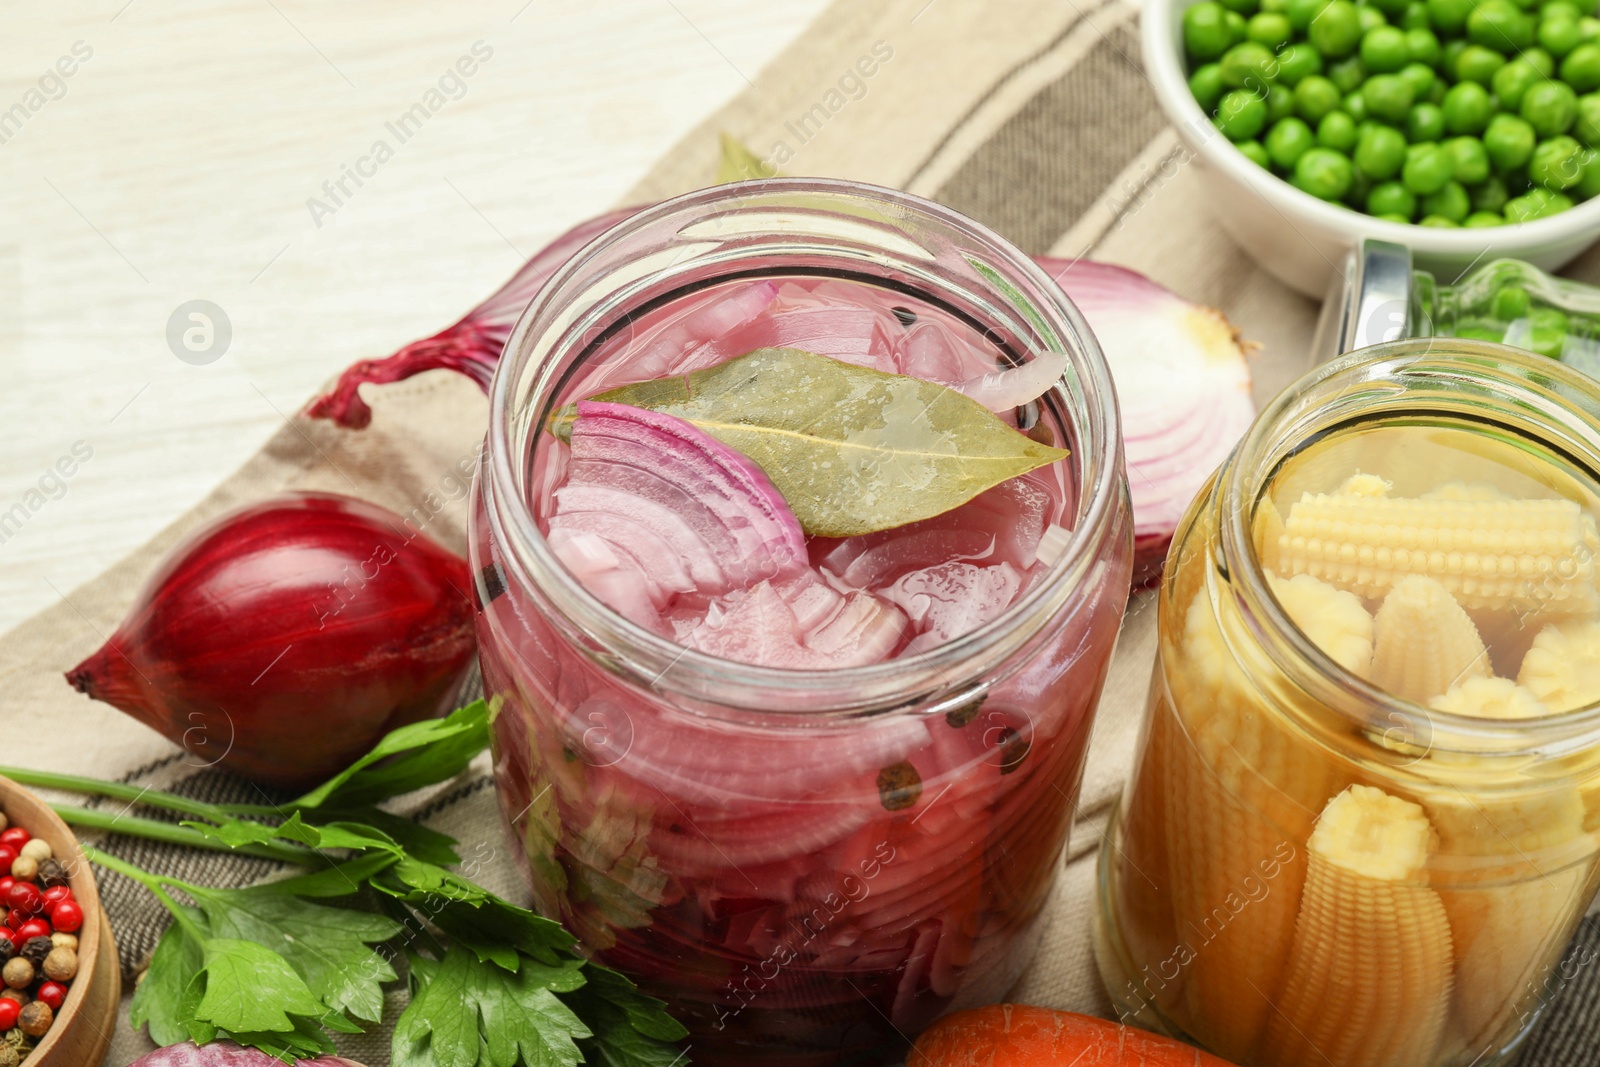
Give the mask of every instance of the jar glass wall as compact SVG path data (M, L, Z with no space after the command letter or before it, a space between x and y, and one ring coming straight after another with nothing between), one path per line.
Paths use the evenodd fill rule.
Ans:
M892 1064L916 1032L949 1007L999 999L1028 962L1064 847L1093 712L1127 597L1132 525L1110 380L1092 335L1056 287L1026 257L974 223L912 196L845 182L777 179L698 192L637 214L586 248L537 296L510 341L493 388L489 439L476 487L470 540L479 582L481 663L494 715L495 765L503 810L527 862L539 910L566 923L599 958L635 978L689 1026L696 1064ZM553 556L542 525L561 461L541 431L556 408L602 389L662 373L627 361L629 339L653 328L652 316L731 285L796 277L892 291L911 320L934 314L967 324L990 342L1001 367L1048 349L1068 354L1067 374L1043 400L1016 414L1018 429L1070 450L1044 496L1065 537L1004 614L956 640L864 667L794 671L733 662L685 648L612 612L582 588Z
M1600 787L1600 589L1595 584L1600 481L1600 397L1590 379L1535 355L1492 344L1440 338L1376 345L1320 368L1275 400L1179 527L1161 593L1159 655L1138 763L1101 862L1096 954L1111 995L1125 1014L1187 1036L1245 1067L1488 1064L1505 1056L1536 1015L1566 945L1595 892Z

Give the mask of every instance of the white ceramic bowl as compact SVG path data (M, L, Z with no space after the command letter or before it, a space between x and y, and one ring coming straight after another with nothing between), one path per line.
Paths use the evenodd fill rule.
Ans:
M1564 265L1600 237L1600 196L1563 213L1525 223L1480 229L1443 229L1381 220L1306 194L1244 157L1213 125L1188 88L1182 48L1181 13L1193 0L1145 0L1142 17L1142 47L1146 69L1162 108L1193 155L1220 225L1257 261L1288 284L1308 295L1320 298L1360 238L1369 237L1406 244L1413 250L1417 268L1431 270L1447 283L1473 263L1511 256L1550 271Z

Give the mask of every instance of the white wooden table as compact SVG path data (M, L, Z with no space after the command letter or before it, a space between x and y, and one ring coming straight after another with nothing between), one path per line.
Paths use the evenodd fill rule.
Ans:
M490 291L551 236L614 203L655 158L786 45L824 7L823 0L755 4L745 0L491 0L398 4L366 0L74 0L9 6L0 43L0 540L0 630L19 622L136 547L230 473L341 367L441 329ZM221 331L180 314L176 346L169 344L169 318L192 300L208 300L225 314L232 336L222 352Z

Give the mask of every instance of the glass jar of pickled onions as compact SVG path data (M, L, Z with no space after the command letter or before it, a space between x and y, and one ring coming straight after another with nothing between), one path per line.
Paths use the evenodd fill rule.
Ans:
M491 393L491 424L470 523L483 675L493 711L495 767L503 811L529 869L536 904L684 1021L696 1065L896 1063L908 1040L946 1009L1000 999L1029 960L1064 850L1093 713L1128 595L1131 521L1112 385L1094 338L1060 291L1021 253L978 225L916 197L841 181L774 180L701 191L638 213L578 253L533 301L509 342ZM772 546L746 537L765 518L681 473L689 462L667 446L643 459L629 441L581 457L550 430L554 412L607 388L695 371L776 344L926 380L959 381L1026 365L1041 353L1065 354L1038 399L996 412L1013 430L1068 454L933 518L864 536L807 539L796 572L732 596L700 587ZM602 516L635 570L602 588L573 571L575 537L551 531L581 474L584 506L602 510L632 492L634 505ZM938 492L911 465L884 472L894 491Z
M1436 337L1375 345L1321 367L1277 398L1190 510L1175 538L1159 600L1159 656L1135 773L1101 857L1096 952L1109 991L1124 1014L1190 1038L1245 1067L1422 1067L1500 1063L1529 1029L1555 984L1562 953L1595 892L1600 821L1600 534L1600 394L1593 380L1540 356L1490 343Z

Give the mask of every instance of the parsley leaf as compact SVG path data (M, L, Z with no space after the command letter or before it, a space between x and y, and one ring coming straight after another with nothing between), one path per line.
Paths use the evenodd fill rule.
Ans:
M215 936L259 943L287 962L326 1007L375 1023L382 1019L383 999L382 983L395 980L397 975L387 960L368 945L389 940L401 932L400 924L381 916L340 908L328 907L271 892L206 890L195 887L188 891L204 911ZM277 1029L257 1026L249 1029Z
M553 993L557 987L571 989L573 979L582 980L574 969L525 966L514 972L479 965L467 950L452 946L436 964L413 962L413 999L396 1024L393 1067L576 1067L584 1060L575 1040L592 1036L590 1029Z
M367 805L455 777L489 744L489 714L486 702L480 700L460 708L444 719L419 721L390 732L368 753L332 779L293 802L289 808L350 807Z
M174 922L165 931L150 959L146 976L136 989L130 1004L129 1022L135 1031L148 1023L151 1040L163 1047L185 1041L190 1036L186 1026L199 1002L198 978L203 964L202 948L182 923Z
M591 1038L580 1042L587 1063L616 1067L682 1067L688 1062L686 1054L673 1044L686 1036L687 1031L667 1013L662 1002L639 992L627 978L608 968L592 963L584 968L588 983L569 1000L580 1015L595 1031Z
M212 937L202 942L204 991L194 1016L220 1029L237 1032L250 1031L284 1032L296 1028L290 1014L320 1019L328 1010L282 956L262 945L243 940Z

